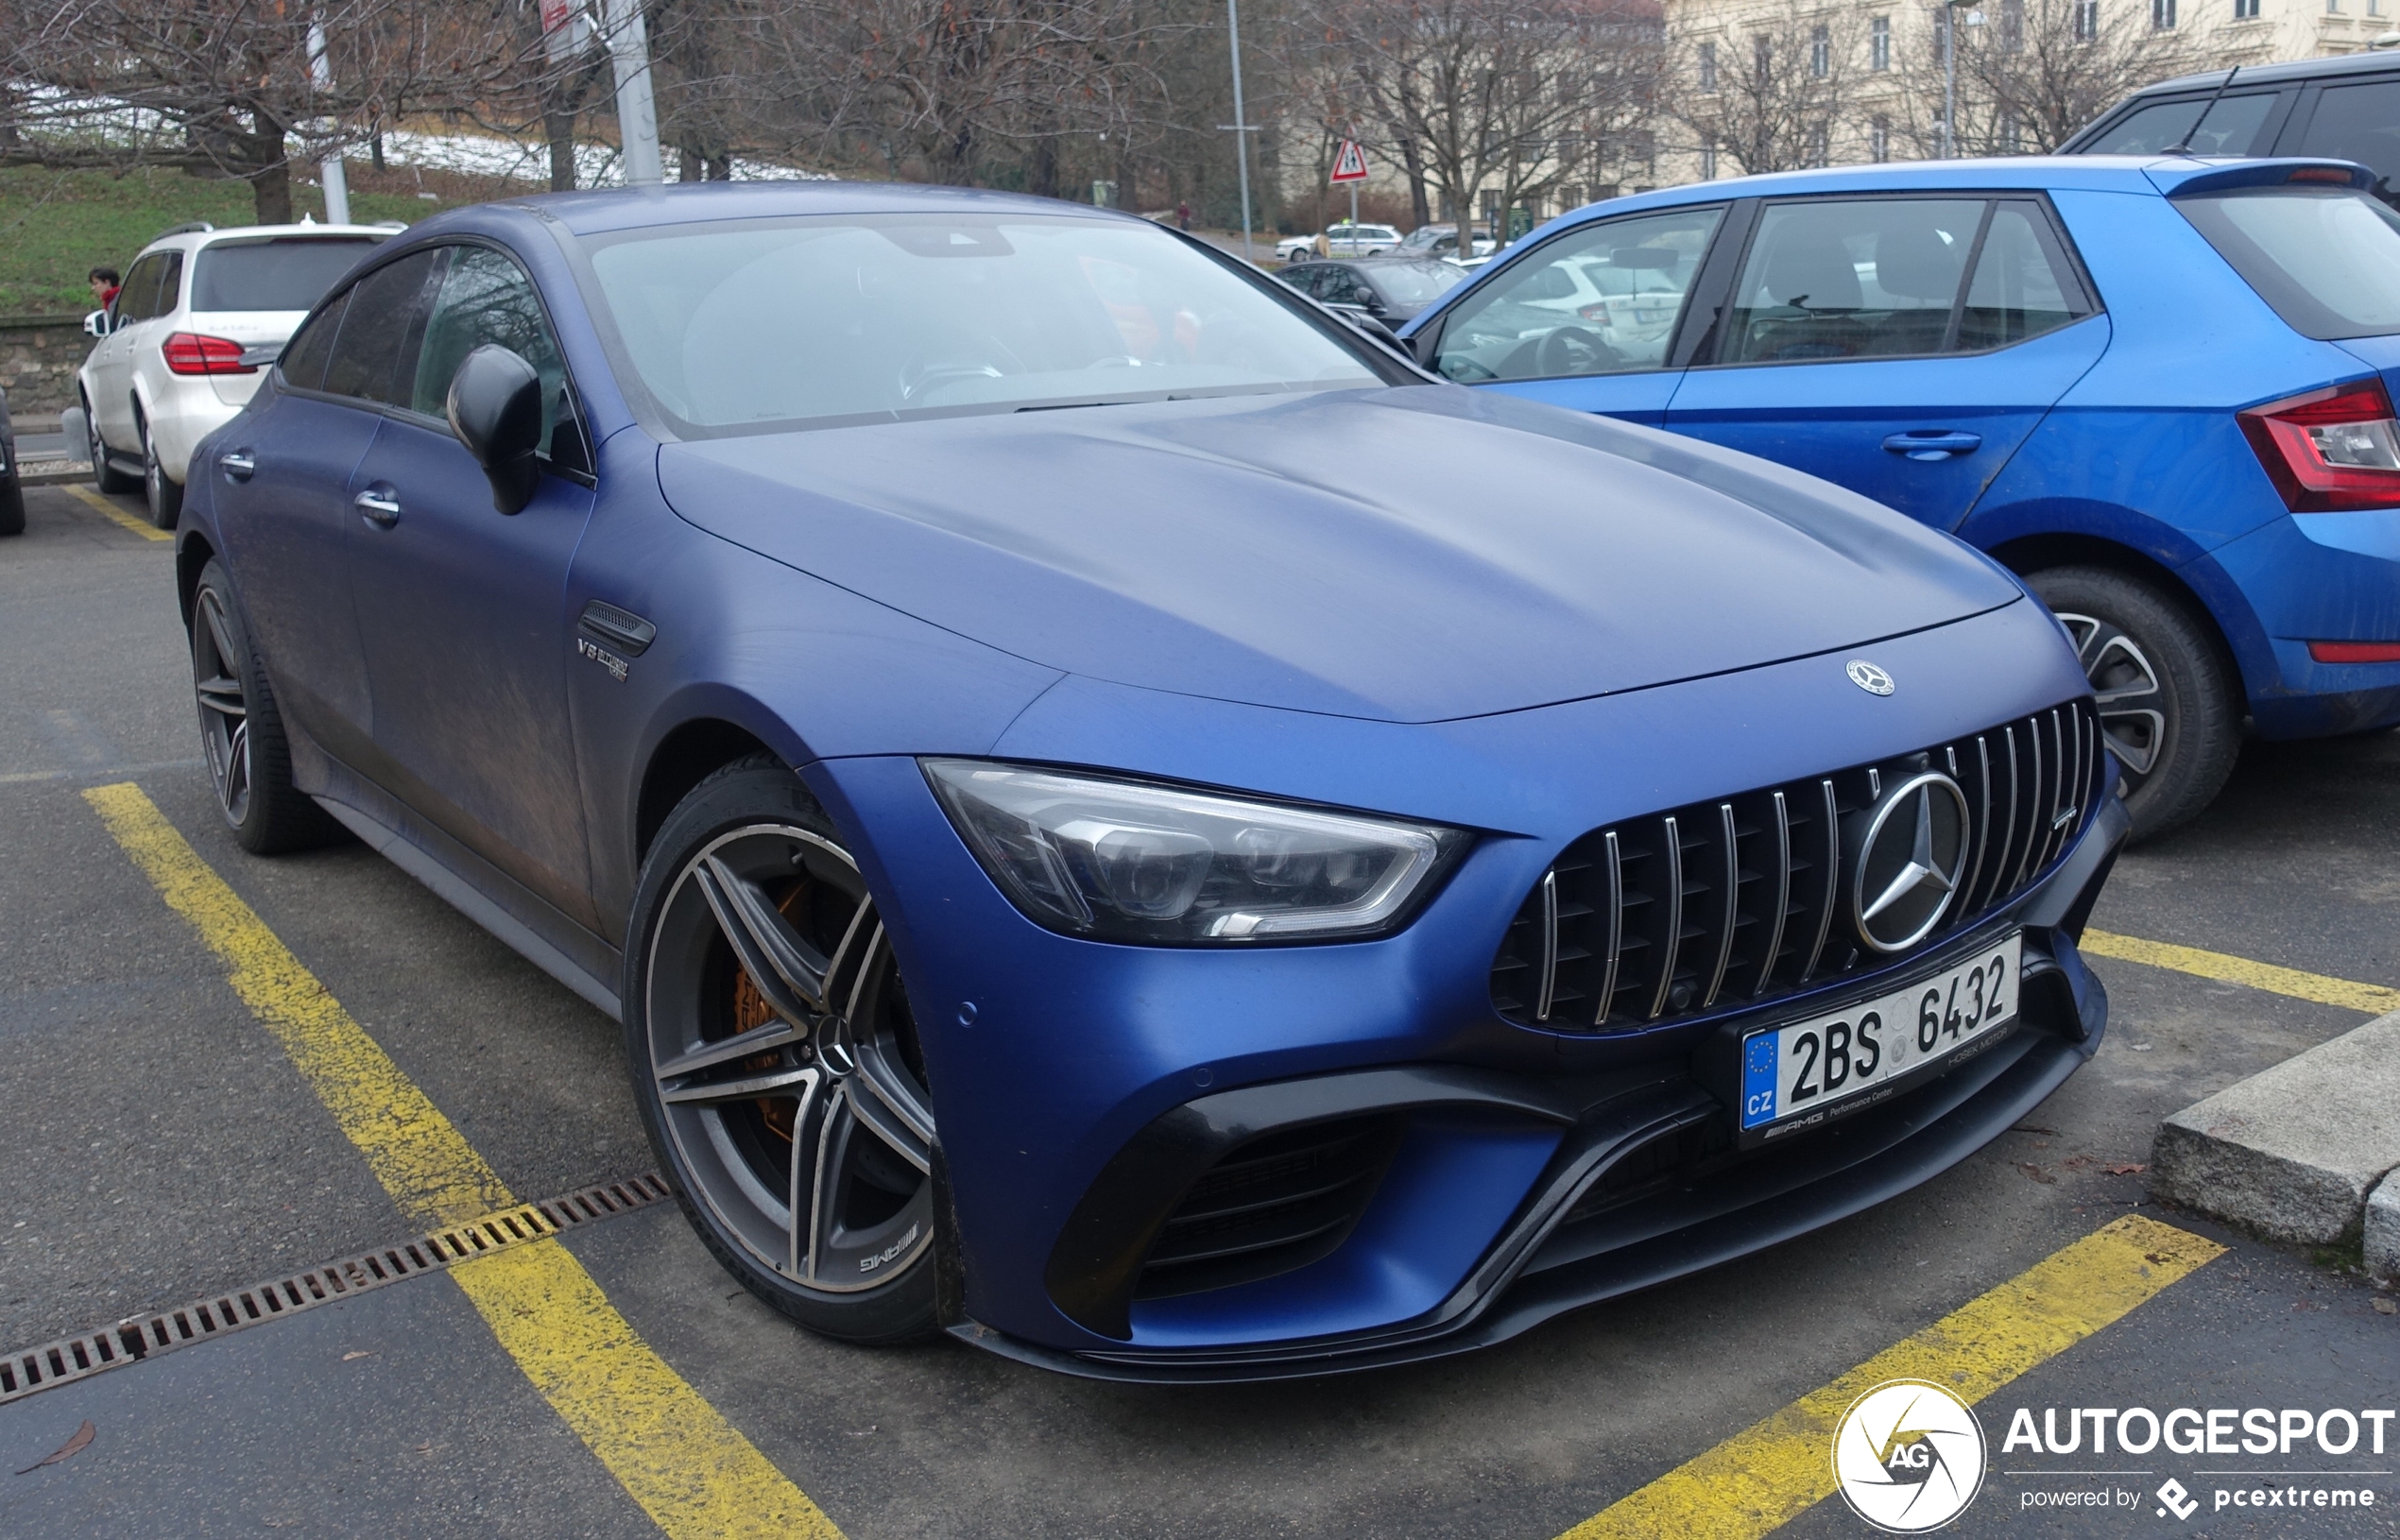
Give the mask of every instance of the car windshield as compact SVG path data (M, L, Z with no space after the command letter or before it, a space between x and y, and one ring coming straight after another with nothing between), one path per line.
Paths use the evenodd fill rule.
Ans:
M1451 265L1436 262L1396 263L1374 265L1365 271L1375 287L1389 299L1397 302L1418 304L1430 301L1466 278L1464 270Z
M380 243L372 237L291 237L212 243L198 253L189 306L195 312L307 311L352 265Z
M2400 333L2400 214L2356 189L2278 187L2177 199L2177 205L2223 257L2296 332L2323 340Z
M1381 376L1321 328L1170 234L1129 221L1052 215L846 214L646 229L591 240L591 266L633 371L680 432L720 433L1191 396L1324 389L1381 384Z

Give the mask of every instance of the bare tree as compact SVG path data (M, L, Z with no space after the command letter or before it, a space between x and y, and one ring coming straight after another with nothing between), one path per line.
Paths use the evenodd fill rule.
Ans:
M1293 32L1305 43L1286 63L1311 82L1311 109L1329 131L1354 134L1401 163L1411 179L1414 203L1423 212L1430 188L1446 214L1470 225L1478 194L1491 192L1503 211L1581 176L1587 146L1624 134L1649 111L1660 60L1660 30L1653 9L1619 0L1297 0Z
M2197 52L2186 32L2154 26L2148 0L1996 0L1957 26L1955 55L1958 115L1954 144L1959 155L2049 153L2109 108L2141 87L2200 67ZM1942 30L1960 13L1935 7L1919 46L1907 57L1907 132L1924 153L1938 152L1945 77Z
M317 8L283 0L0 0L0 75L13 85L4 103L11 132L0 136L0 163L119 168L160 163L247 180L261 222L286 222L292 217L291 160L314 160L372 136L386 104L404 101L420 110L470 104L485 96L516 69L523 33L510 25L506 0L331 0ZM331 82L312 69L311 28L322 27Z
M1683 32L1672 41L1672 89L1666 103L1668 114L1743 174L1757 174L1827 163L1843 149L1858 76L1864 30L1861 10L1785 0L1778 6L1739 15L1720 29Z

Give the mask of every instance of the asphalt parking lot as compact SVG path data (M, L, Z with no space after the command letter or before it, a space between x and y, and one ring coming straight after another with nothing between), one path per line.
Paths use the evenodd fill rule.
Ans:
M1955 1532L2400 1533L2400 1431L2346 1458L2050 1455L1998 1448L2014 1407L2376 1408L2400 1403L2400 1315L2340 1261L2254 1242L2148 1202L2140 1169L2158 1118L2367 1019L2359 1011L2101 956L2113 1018L2099 1057L2020 1127L1946 1176L1862 1216L1716 1273L1562 1320L1483 1355L1320 1382L1189 1391L1072 1381L951 1344L865 1352L802 1335L738 1290L664 1202L570 1230L561 1244L673 1377L814 1505L777 1532L890 1536L1494 1536L1718 1531L1676 1506L1710 1480L1706 1457L1821 1391L2130 1214L2197 1237L2188 1269L2138 1283L2120 1314L2030 1349L1999 1333L1943 1342L2004 1379L1982 1403L1992 1475ZM25 1347L410 1238L419 1232L324 1099L84 793L130 782L521 1199L547 1198L650 1170L611 1023L362 846L258 862L223 833L200 766L168 543L69 488L31 488L28 531L0 554L0 1347ZM707 1471L627 1476L606 1427L570 1420L524 1351L453 1277L429 1275L0 1404L0 1535L739 1532L640 1497ZM2121 861L2094 927L2390 988L2400 987L2400 732L2248 750L2228 792L2196 826ZM2156 1513L2149 1491L2171 1475L2201 1494L2224 1466L2374 1490L2376 1509ZM1770 1490L1739 1532L1867 1533L1845 1508ZM2115 1486L2141 1498L2108 1512L2028 1505L2027 1493ZM38 1466L90 1422L89 1445Z

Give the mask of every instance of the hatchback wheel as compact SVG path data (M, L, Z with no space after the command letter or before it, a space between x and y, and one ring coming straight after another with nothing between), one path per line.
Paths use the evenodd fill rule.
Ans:
M934 1124L919 1039L889 942L856 866L814 801L789 769L762 756L718 771L688 795L656 838L634 906L624 1002L628 1061L650 1135L696 1230L717 1258L761 1298L814 1331L863 1343L907 1340L934 1329Z
M95 414L87 399L83 403L87 434L87 453L92 466L95 488L102 493L112 494L133 490L139 484L136 478L118 471L110 463L106 445L100 434Z
M2101 731L2123 771L2134 838L2146 840L2197 817L2222 787L2239 753L2240 721L2228 672L2207 630L2180 603L2137 578L2104 568L2065 567L2035 573L2027 581L2066 626L2096 694Z
M150 520L156 528L170 530L177 525L185 488L168 477L160 462L152 437L146 423L142 431L142 444L145 467L144 481L145 499Z
M206 763L221 813L241 845L255 854L269 854L320 844L335 834L339 826L292 782L288 743L271 693L221 564L212 559L203 569L194 599L190 636L194 683Z

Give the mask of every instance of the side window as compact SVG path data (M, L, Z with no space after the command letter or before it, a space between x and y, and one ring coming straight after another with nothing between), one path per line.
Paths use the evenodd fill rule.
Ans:
M2400 180L2400 79L2387 79L2324 89L2296 153L2349 160L2363 163L2389 180Z
M1794 202L1765 209L1733 296L1720 363L1775 363L1917 355L1944 351L1968 251L1985 205L1979 199L1891 198Z
M1316 295L1321 301L1331 304L1355 304L1363 302L1363 299L1356 274L1348 268L1336 266L1324 269L1319 275Z
M2065 326L2092 312L2071 267L2039 205L2005 201L1996 209L1981 246L1963 310L1957 347L1963 351L1980 351L2010 345Z
M149 318L155 313L150 302L155 298L160 269L163 262L163 254L153 254L137 260L129 273L122 286L116 306L116 324L124 325Z
M336 334L351 296L347 289L302 327L287 346L278 365L284 381L296 387L312 390L321 389Z
M183 252L167 252L160 271L157 290L150 306L149 315L153 317L168 315L176 309L180 301L184 262Z
M445 417L449 386L460 363L476 348L491 343L512 350L533 366L542 380L544 400L543 442L547 444L558 416L566 369L530 279L513 260L489 247L454 247L425 327L414 376L413 410L437 418Z
M334 346L322 386L329 393L396 405L408 404L394 387L403 347L419 320L420 301L436 265L437 249L415 252L372 272L353 286Z
M1462 383L1603 375L1660 368L1690 287L1724 210L1719 205L1588 224L1555 239L1461 302L1443 328L1435 365L1442 374Z
M2154 154L2187 140L2194 155L2243 155L2254 152L2254 142L2277 97L2273 91L2229 95L2211 103L2206 95L2155 103L2134 109L2079 152L2088 154ZM2208 116L2194 128L2204 107Z

